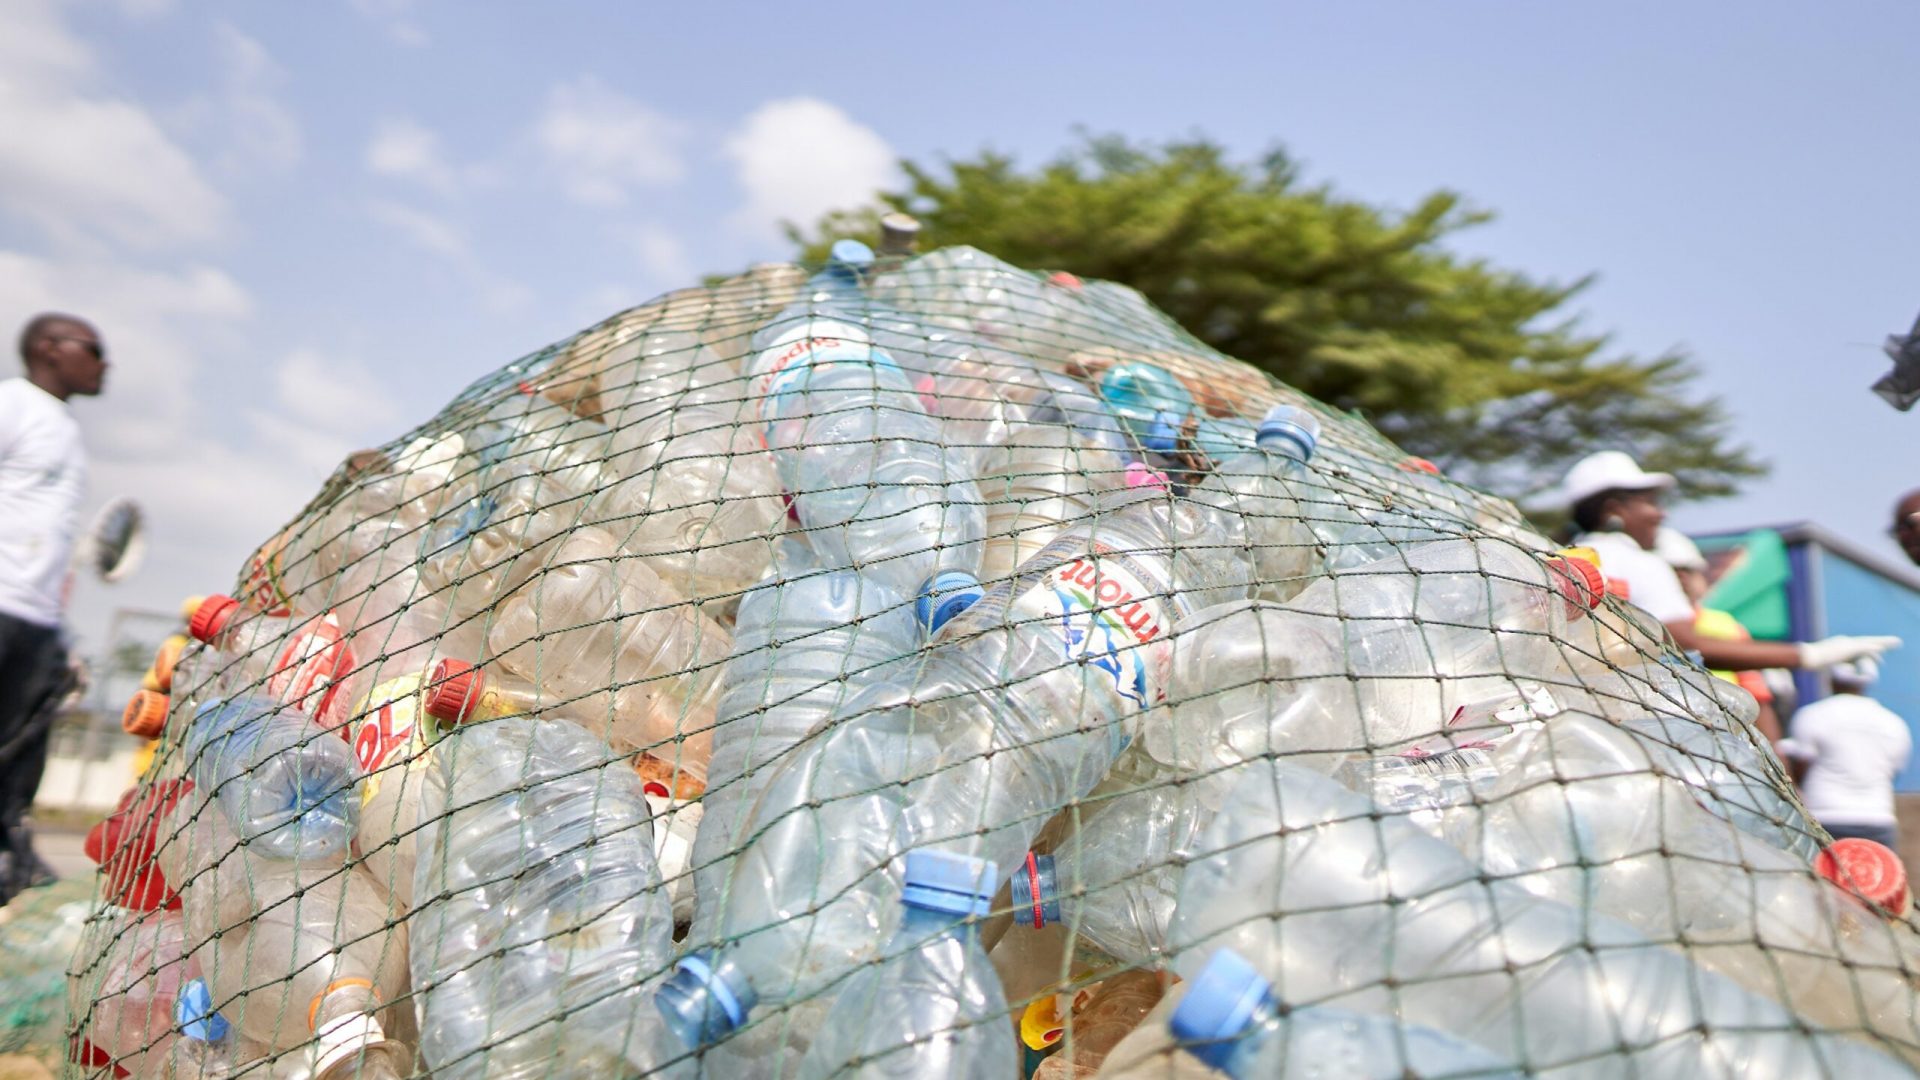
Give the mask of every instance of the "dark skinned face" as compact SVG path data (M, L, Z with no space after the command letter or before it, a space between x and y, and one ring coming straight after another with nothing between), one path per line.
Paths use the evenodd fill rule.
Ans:
M102 392L107 366L103 346L96 331L86 324L59 322L50 325L30 346L31 357L52 383L50 390L63 396L94 396Z
M1920 566L1920 492L1916 492L1903 499L1896 509L1892 532L1894 537L1912 562Z
M1608 515L1621 519L1623 531L1644 549L1653 550L1658 530L1665 518L1659 491L1633 492L1608 502Z

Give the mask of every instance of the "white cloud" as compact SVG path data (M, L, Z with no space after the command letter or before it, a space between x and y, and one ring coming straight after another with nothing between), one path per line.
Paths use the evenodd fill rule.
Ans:
M385 121L378 127L365 152L366 168L376 175L413 181L441 194L451 194L457 185L456 172L446 159L436 133L410 119L399 118Z
M878 133L854 120L840 108L818 99L796 98L767 102L752 112L726 140L722 150L731 161L747 201L729 218L732 227L759 237L777 236L780 222L808 224L827 211L859 205L897 180L897 154Z
M369 204L368 211L375 220L391 228L410 244L424 251L450 259L463 259L471 253L465 234L443 217L422 210L386 200L375 200Z
M212 124L221 134L223 166L236 170L259 168L278 170L289 168L301 159L304 142L300 126L291 111L271 93L284 79L284 73L259 41L224 22L215 27L217 51L223 67L225 88L211 106Z
M428 36L417 20L415 0L351 0L351 7L363 17L379 26L393 42L410 47L423 47L429 42Z
M684 135L683 126L651 108L609 88L590 76L554 88L534 134L564 192L575 201L591 205L617 205L625 202L630 188L664 186L678 181L685 171L678 147Z
M70 33L53 7L42 0L0 0L0 104L0 209L39 226L59 241L108 239L134 247L152 249L205 240L217 234L226 223L227 207L223 197L208 184L194 160L165 133L148 110L93 88L94 62L87 47Z

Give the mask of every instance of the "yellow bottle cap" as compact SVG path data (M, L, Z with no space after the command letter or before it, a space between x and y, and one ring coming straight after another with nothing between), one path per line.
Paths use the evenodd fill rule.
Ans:
M1020 1032L1023 1043L1030 1049L1039 1050L1049 1047L1060 1040L1064 1033L1064 1024L1060 1016L1057 995L1049 994L1030 1003L1022 1015L1020 1026Z

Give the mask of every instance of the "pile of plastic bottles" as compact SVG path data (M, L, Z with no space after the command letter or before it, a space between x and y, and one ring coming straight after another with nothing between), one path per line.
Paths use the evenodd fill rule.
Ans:
M74 1056L98 1076L735 1077L1848 1077L1908 1076L1920 1062L1920 950L1898 861L1873 844L1831 841L1805 814L1753 723L1753 699L1675 654L1662 628L1607 594L1603 565L1555 549L1504 502L1453 483L1369 430L1202 346L1123 286L1025 272L969 248L882 255L843 240L823 268L770 267L640 306L494 375L384 452L355 456L297 521L254 554L233 594L206 598L127 721L160 743L149 775L95 837L104 901L72 966Z

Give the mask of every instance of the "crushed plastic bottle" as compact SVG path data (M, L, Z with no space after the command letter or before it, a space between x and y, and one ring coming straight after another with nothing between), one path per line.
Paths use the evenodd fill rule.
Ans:
M999 878L991 862L934 851L914 851L907 854L901 900L905 911L880 964L850 977L798 1071L801 1080L825 1080L829 1077L941 1076L966 1080L997 1080L1014 1074L1018 1064L1016 1045L1003 1020L1008 1007L978 937L976 920L987 913Z
M213 800L236 834L265 854L282 858L325 858L346 853L359 820L358 768L349 745L306 715L266 698L244 696L209 703L198 710L184 740L183 750L199 797Z

